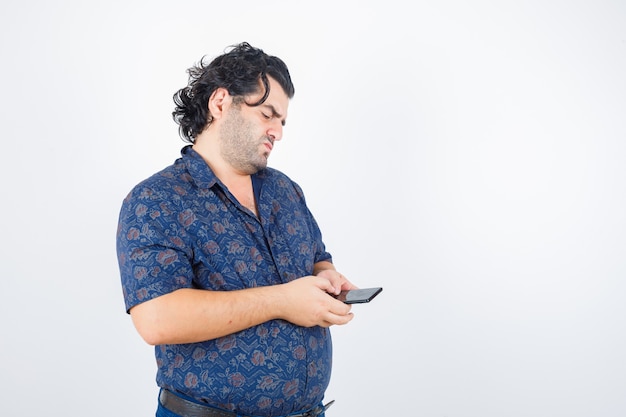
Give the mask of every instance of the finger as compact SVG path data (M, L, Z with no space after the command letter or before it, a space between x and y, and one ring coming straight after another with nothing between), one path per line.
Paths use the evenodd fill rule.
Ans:
M348 323L353 319L354 315L353 313L349 313L345 315L340 315L332 314L331 312L331 316L328 317L326 321L332 325L343 325Z
M333 270L333 274L329 276L329 280L332 286L333 286L333 290L329 291L335 294L339 294L343 288L344 284L348 280L343 275Z
M333 284L332 280L327 277L318 275L319 276L314 276L315 278L315 285L319 288L327 292L332 292L335 290L335 286Z

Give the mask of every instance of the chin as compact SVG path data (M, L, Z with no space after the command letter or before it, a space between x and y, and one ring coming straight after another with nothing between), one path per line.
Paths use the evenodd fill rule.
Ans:
M254 174L266 168L267 166L267 162L262 162L264 163L251 164L246 171L249 175Z

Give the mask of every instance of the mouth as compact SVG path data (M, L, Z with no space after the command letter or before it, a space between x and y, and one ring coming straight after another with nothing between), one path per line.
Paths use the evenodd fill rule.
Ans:
M268 150L269 151L271 151L273 149L273 145L274 141L270 138L266 138L266 142L265 140L264 144Z

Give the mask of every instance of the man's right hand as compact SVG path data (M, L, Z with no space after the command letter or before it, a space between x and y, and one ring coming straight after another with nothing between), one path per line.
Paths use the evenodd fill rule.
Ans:
M300 326L307 327L317 326L328 327L332 325L343 325L352 320L351 306L337 300L329 294L335 289L327 278L316 276L306 276L282 285L279 291L283 294L278 302L281 306L280 318Z

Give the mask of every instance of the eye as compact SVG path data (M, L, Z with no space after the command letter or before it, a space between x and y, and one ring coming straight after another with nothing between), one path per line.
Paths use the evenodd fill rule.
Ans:
M267 113L261 112L262 116L266 119L270 119L271 117L272 116L265 114Z

